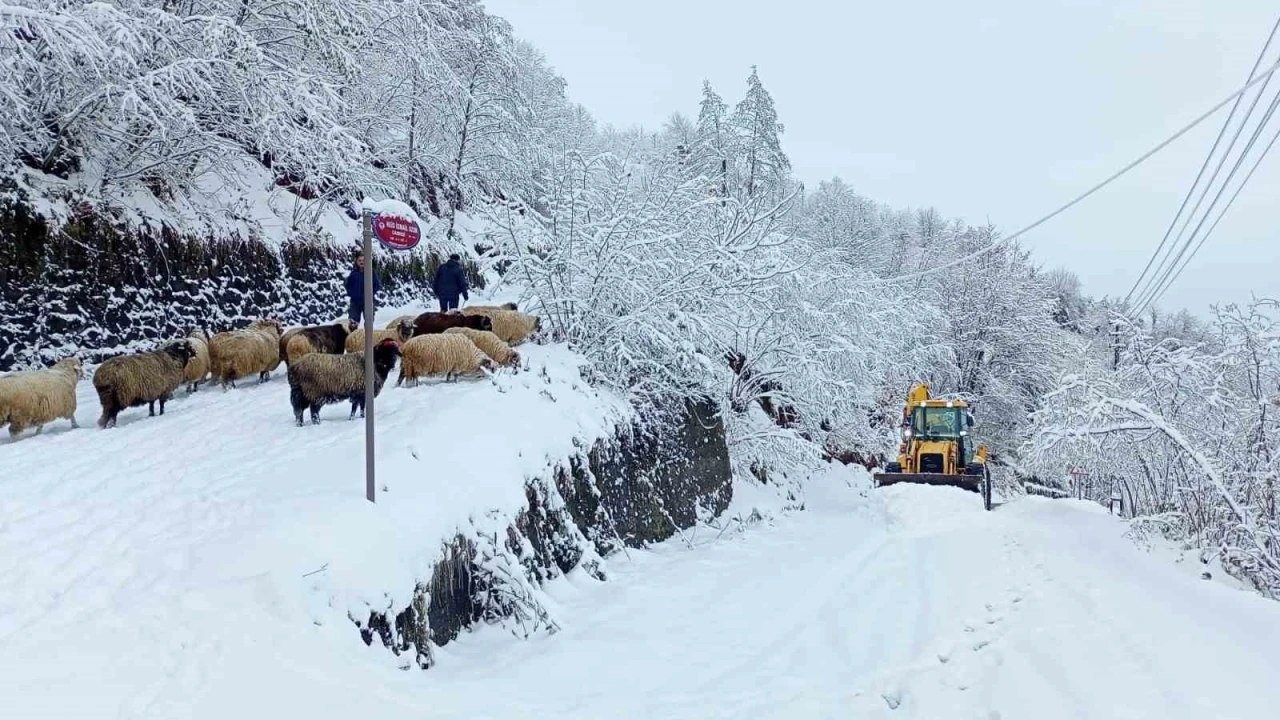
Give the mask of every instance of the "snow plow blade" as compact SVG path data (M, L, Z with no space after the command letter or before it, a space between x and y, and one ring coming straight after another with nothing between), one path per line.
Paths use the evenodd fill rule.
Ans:
M878 473L873 476L876 486L881 487L901 483L952 486L978 493L982 493L984 479L983 475L971 475L961 474L953 475L937 473Z

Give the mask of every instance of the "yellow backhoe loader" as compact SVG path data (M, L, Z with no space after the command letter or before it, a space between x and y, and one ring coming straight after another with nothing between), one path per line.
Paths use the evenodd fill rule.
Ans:
M965 401L930 399L928 383L919 383L911 388L902 418L902 438L897 462L887 462L883 472L874 474L875 485L879 487L900 483L909 483L953 486L980 493L986 510L991 510L991 479L987 461L987 448L971 440L970 431L975 421Z

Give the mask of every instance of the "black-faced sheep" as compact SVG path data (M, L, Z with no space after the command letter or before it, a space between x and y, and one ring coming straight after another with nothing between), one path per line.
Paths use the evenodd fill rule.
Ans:
M424 312L414 319L414 337L430 334L439 334L450 328L457 327L467 327L478 330L493 330L492 321L485 315L474 315L470 316L459 313Z
M272 371L280 364L279 340L281 324L276 320L257 320L244 329L218 333L209 342L211 372L225 390L229 384L233 388L236 380L257 374L261 383L268 380Z
M73 428L79 427L74 416L77 407L76 386L84 374L80 360L73 357L61 360L48 369L17 372L0 378L0 427L8 425L11 438L16 439L27 427L35 427L38 435L45 424L59 418L67 418Z
M541 329L541 321L537 316L516 311L499 309L497 310L470 307L462 309L464 315L489 317L492 325L490 329L502 340L511 345L517 345L525 341L533 334Z
M309 408L312 424L319 424L319 411L324 405L350 400L351 412L348 419L353 419L358 412L364 416L365 368L365 356L363 352L341 355L315 353L305 356L289 366L287 373L290 386L290 399L297 426L303 426L303 411ZM400 353L399 345L393 340L384 340L374 347L375 397L379 394Z
M414 387L421 376L442 375L450 382L460 375L473 375L496 369L495 363L465 335L450 333L417 335L402 346L401 366L397 386L407 381L409 387Z
M185 339L162 346L153 351L114 357L101 364L93 374L93 383L100 399L103 411L98 423L101 428L115 426L118 414L125 408L148 404L150 416L154 416L156 401L160 406L160 415L164 414L166 401L183 382L185 367L194 354L192 344Z
M474 345L500 366L515 367L520 364L520 355L494 333L490 331L481 331L468 328L450 328L445 334L459 334L464 335L470 339Z
M207 379L210 371L210 361L208 345L210 337L203 328L193 328L183 340L190 342L193 353L185 368L183 381L187 388L188 392L194 392L198 389L198 385ZM182 339L171 342L182 342Z
M413 335L413 318L402 319L398 326L388 329L374 329L373 334L373 342L375 346L386 340L393 340L400 344L406 341ZM346 339L345 347L346 353L364 352L364 328L354 330Z
M303 356L313 353L341 354L352 332L352 322L345 318L332 324L327 325L303 327L291 330L281 338L281 344L284 349L284 359L290 365Z

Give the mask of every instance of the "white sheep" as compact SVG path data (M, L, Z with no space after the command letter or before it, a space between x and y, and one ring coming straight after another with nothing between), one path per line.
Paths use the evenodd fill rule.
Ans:
M462 334L440 333L416 336L405 343L401 349L401 366L396 385L407 382L409 387L416 386L418 379L423 376L442 375L450 382L460 375L474 375L495 370L495 363L468 338Z
M480 315L488 317L491 321L492 327L492 332L509 345L517 345L525 341L534 333L541 329L541 320L536 316L522 312L504 309L492 309L481 306L473 306L461 309L464 315Z
M461 334L469 338L473 344L500 366L517 367L520 362L520 355L494 333L490 331L484 331L461 327L445 329L445 334Z
M77 357L62 359L47 369L17 372L0 378L0 427L8 425L11 438L16 439L26 428L34 426L38 435L45 424L59 418L69 419L72 428L79 428L74 415L77 408L76 386L84 374L81 362Z
M257 374L260 382L268 381L271 372L279 366L281 359L279 343L281 324L276 320L257 320L244 329L218 333L209 342L211 372L225 390L228 386L235 387L236 380Z
M400 344L406 341L413 335L413 317L398 318L398 324L387 329L373 329L373 342L375 346L386 340L393 340ZM357 328L348 335L345 342L345 349L346 353L364 352L364 328Z

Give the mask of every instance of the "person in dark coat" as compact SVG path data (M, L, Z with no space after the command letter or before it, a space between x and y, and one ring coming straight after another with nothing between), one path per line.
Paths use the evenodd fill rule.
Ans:
M446 312L459 307L459 295L465 300L469 300L469 289L464 270L460 263L460 255L452 254L446 263L442 264L438 269L433 282L433 289L439 301L441 312Z
M365 259L362 251L357 251L352 269L345 280L345 286L350 301L348 314L354 326L360 324L364 306L364 265ZM382 289L378 275L374 273L373 277L374 285L373 289L376 296Z

